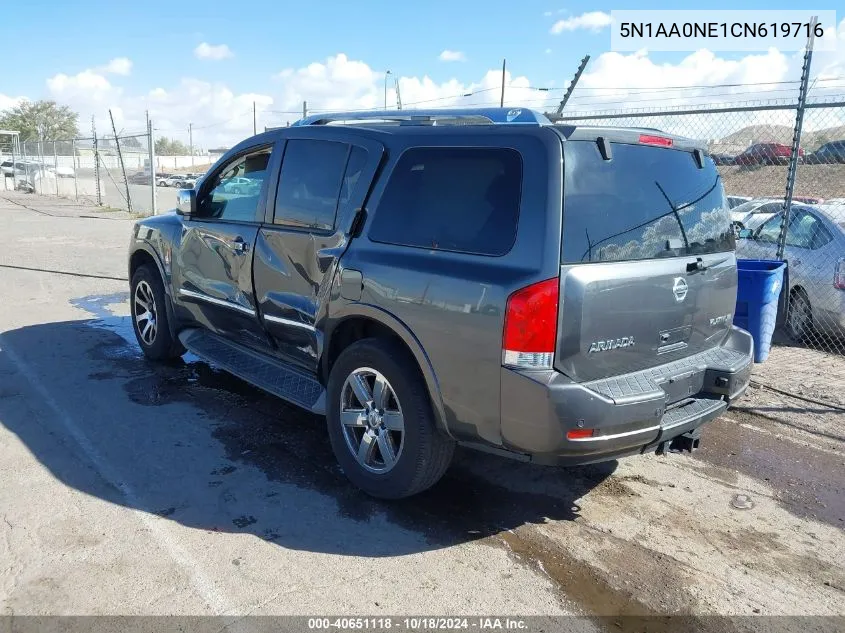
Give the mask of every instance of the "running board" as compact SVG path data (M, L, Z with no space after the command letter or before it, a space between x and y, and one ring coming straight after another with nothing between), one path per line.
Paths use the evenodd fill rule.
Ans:
M289 366L283 362L223 339L203 329L189 329L179 333L179 340L191 352L201 358L265 391L319 415L325 415L325 391L317 379Z

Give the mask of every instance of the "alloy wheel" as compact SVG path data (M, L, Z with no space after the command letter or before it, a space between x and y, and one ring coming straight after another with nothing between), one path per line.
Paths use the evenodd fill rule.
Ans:
M365 469L373 473L382 474L391 470L400 458L404 443L404 418L401 407L395 392L385 377L379 371L366 367L354 370L347 378L341 391L340 412L340 420L347 447L360 465Z
M135 321L135 325L140 338L148 346L154 343L157 331L157 317L155 300L153 292L151 287L147 281L141 280L137 285L135 289L133 301L133 316Z

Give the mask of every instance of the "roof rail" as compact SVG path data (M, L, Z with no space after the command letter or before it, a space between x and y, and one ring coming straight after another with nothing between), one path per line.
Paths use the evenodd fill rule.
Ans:
M342 112L313 115L296 121L292 126L324 125L336 122L361 122L365 121L428 125L457 124L517 124L550 125L549 119L543 114L527 108L491 108L480 108L409 110L377 110L361 112Z

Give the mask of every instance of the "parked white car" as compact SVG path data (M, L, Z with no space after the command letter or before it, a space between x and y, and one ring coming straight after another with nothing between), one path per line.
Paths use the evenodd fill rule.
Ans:
M71 178L75 177L75 172L72 167L60 166L55 167L50 169L57 177L62 178Z
M787 313L786 328L790 336L797 340L804 339L813 331L837 335L845 334L845 205L793 205L787 230L784 258L788 263L788 294L789 308ZM779 211L754 228L747 228L740 233L736 249L737 257L745 259L776 259L782 216Z
M163 187L176 187L181 188L183 183L187 178L184 174L175 174L169 176L165 178L162 178L157 181L157 185Z

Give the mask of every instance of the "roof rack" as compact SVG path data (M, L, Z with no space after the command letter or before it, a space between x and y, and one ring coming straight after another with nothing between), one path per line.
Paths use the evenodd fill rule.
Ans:
M324 125L339 122L382 122L397 123L401 125L433 125L512 124L551 125L549 119L543 114L527 108L491 108L436 109L424 110L377 110L362 112L342 112L313 115L296 121L292 126Z

